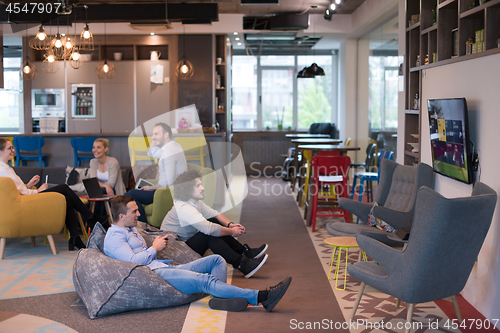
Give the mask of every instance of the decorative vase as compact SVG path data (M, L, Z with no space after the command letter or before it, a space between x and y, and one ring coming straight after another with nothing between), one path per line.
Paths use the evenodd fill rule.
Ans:
M278 130L283 130L283 125L278 124L277 127Z

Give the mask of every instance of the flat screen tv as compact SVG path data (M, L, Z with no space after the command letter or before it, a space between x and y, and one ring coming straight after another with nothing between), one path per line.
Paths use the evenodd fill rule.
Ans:
M431 99L427 101L429 120L433 170L438 173L457 180L464 182L468 184L473 183L473 177L471 165L472 157L469 134L468 121L468 112L465 98L452 98L450 99Z

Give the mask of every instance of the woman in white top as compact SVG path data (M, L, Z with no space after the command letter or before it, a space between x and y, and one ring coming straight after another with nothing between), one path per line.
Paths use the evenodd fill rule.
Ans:
M30 189L40 181L40 176L36 174L26 185L10 166L6 163L14 157L14 147L10 141L4 138L0 138L0 177L8 177L12 179L21 195L34 195L41 192L55 192L64 195L66 200L66 225L70 234L70 239L68 243L69 250L74 250L75 248L86 248L78 233L78 220L74 210L77 210L81 215L85 217L89 226L93 226L98 220L102 221L102 217L94 214L85 206L77 195L65 184L62 184L49 188L47 183L40 185L38 189Z
M95 158L90 161L90 177L96 177L98 180L101 187L105 189L106 195L123 195L125 192L125 186L123 182L119 163L114 157L108 156L109 144L109 140L101 138L97 138L94 142L92 151Z

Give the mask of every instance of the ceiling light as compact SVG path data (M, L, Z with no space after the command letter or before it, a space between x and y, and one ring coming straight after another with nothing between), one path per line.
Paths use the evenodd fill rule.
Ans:
M330 6L330 8L333 12L336 8L336 7L335 3L331 3Z
M150 32L150 35L153 36L156 34L154 32Z
M175 70L175 73L178 78L182 80L187 80L191 78L194 74L194 67L192 63L188 60L185 54L185 44L186 46L185 37L185 29L184 27L183 40L183 55L181 59L178 63Z
M36 38L40 40L41 41L45 40L45 39L47 36L43 27L43 25L41 25L37 33Z
M61 48L63 44L62 45L61 36L59 33L57 33L54 41L54 46L57 48Z
M104 55L104 60L100 61L97 66L96 68L96 72L99 79L111 79L113 78L115 74L115 70L114 65L110 62L108 60L106 52L106 23L104 23L104 38L105 36L104 47L105 52Z
M42 64L42 68L44 72L52 74L58 71L59 69L59 62L57 61L57 57L53 54L53 49L48 49Z
M340 6L341 0L335 0L335 2L338 6L339 4Z
M35 37L33 38L29 41L29 45L32 49L39 50L45 50L49 47L50 43L50 40L47 35L43 27L43 25L41 25Z
M37 74L37 70L35 66L30 60L28 56L26 56L24 61L21 67L23 75L23 79L26 80L30 80L34 79Z
M235 40L238 41L241 39L238 37L236 37Z
M237 45L240 46L243 44L240 42L238 42Z
M82 50L94 50L93 34L91 32L89 28L88 23L85 23L85 26L82 31L80 36L79 45L79 49ZM85 12L85 22L87 22L87 10L88 6L84 4Z
M238 35L238 32L235 32L232 34L237 35Z

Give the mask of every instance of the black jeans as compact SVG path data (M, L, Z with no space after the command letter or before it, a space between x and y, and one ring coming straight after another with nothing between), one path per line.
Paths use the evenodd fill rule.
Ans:
M76 238L79 237L78 230L78 225L79 221L74 210L76 210L87 220L93 218L93 213L87 208L76 194L65 184L61 184L47 189L41 192L55 192L64 195L66 202L66 218L65 222L69 233L72 238Z
M245 249L243 245L231 236L224 236L220 237L210 236L200 232L198 232L185 242L189 247L202 256L203 256L207 249L209 249L215 254L221 255L225 260L235 268L238 268L241 261L242 255ZM221 224L216 218L212 218L208 221L215 223Z

